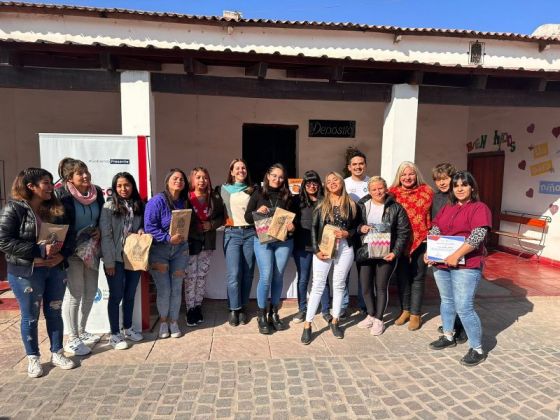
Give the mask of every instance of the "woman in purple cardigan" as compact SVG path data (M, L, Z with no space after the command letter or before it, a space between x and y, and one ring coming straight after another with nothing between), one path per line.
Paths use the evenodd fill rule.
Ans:
M151 234L154 240L150 250L150 272L155 283L157 291L157 306L160 317L159 338L165 338L169 337L178 338L182 335L178 325L178 320L181 303L181 292L189 255L189 249L187 239L178 234L171 236L169 232L172 210L188 208L188 188L186 188L186 175L182 170L175 168L169 171L165 178L165 190L152 198L146 205L144 217L144 226L145 232Z

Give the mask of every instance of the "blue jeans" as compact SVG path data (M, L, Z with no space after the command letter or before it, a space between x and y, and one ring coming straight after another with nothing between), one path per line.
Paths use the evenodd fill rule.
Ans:
M280 241L266 244L261 244L255 235L254 242L254 249L257 263L259 270L259 279L257 287L257 300L259 309L264 309L267 304L269 293L271 296L271 303L274 307L279 304L283 286L283 277L293 246L293 239L281 242Z
M297 295L299 311L303 312L307 312L307 295L312 266L313 257L313 253L306 251L303 249L293 249L293 255L297 271L298 278L297 283ZM330 307L330 290L329 283L327 282L321 298L321 310L323 314L329 313Z
M8 280L11 288L18 302L21 312L21 336L27 355L40 355L38 337L38 325L40 310L42 302L44 316L46 321L46 327L50 342L50 349L54 354L62 348L64 330L61 309L66 287L67 272L59 268L36 267L30 277L26 278L8 274Z
M343 312L348 308L350 299L349 288L349 283L350 281L351 269L347 276L346 281L342 304L342 308L341 308ZM358 304L359 308L364 312L368 311L367 310L362 291L361 283L358 279L358 288L357 292ZM360 266L355 265L358 271L358 278L360 273Z
M168 243L157 243L153 244L150 250L150 273L155 283L157 291L157 296L156 303L160 317L164 319L168 318L173 322L178 320L182 297L182 287L185 276L185 271L187 267L189 252L188 242L184 242L178 245L172 245Z
M255 263L254 240L256 233L254 228L239 229L237 228L226 227L224 234L224 245L223 245L226 263L227 289L228 305L230 310L238 310L248 303L253 281Z
M454 329L455 316L458 314L468 338L470 347L476 349L481 347L482 329L480 320L474 308L474 299L481 277L481 269L442 269L434 268L434 277L441 296L441 305L440 309L444 333L452 333Z
M127 329L131 328L135 296L141 273L140 271L125 270L123 262L115 262L115 273L112 277L106 274L109 289L108 310L108 316L111 330L111 334L116 334L120 332L119 314L119 307L122 300L123 324L123 328Z

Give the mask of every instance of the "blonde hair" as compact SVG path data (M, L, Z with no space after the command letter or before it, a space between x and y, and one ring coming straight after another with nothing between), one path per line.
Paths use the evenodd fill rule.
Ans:
M334 218L334 208L330 199L333 193L327 188L327 178L333 174L341 183L342 189L341 197L340 214L343 218L348 219L350 210L355 214L355 204L346 192L344 179L340 173L332 171L325 176L325 198L318 205L318 209L321 213L321 217L323 221L328 217L332 221Z
M368 181L367 187L369 191L369 189L370 185L374 183L381 182L384 186L386 190L387 188L387 183L385 179L380 176L372 176Z
M400 187L401 185L400 178L407 167L413 169L416 174L416 187L426 184L422 174L416 164L412 162L408 161L403 161L399 166L397 170L395 178L390 188Z

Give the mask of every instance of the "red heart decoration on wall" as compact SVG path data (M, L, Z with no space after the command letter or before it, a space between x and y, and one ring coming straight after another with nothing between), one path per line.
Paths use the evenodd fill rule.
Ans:
M535 128L535 124L533 123L529 125L526 129L528 133L533 133Z
M522 170L525 170L526 166L526 162L527 161L523 160L518 163L518 168Z
M531 188L528 190L527 190L525 194L528 198L532 198L534 194L534 190Z
M558 138L560 134L560 126L559 127L555 127L552 129L552 133L556 139L557 138Z
M559 208L559 206L554 204L551 204L549 207L549 209L552 215L554 215L558 212Z

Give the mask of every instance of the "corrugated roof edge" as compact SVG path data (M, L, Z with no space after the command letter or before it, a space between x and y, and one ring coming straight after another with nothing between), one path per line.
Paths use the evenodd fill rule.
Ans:
M180 23L216 24L238 26L277 27L311 29L364 31L408 35L463 37L486 39L496 39L510 41L516 41L535 42L551 44L560 44L560 38L554 37L537 37L523 34L454 29L418 28L411 28L350 23L323 22L309 21L297 21L262 19L236 19L217 16L202 16L163 12L154 12L112 8L101 8L81 6L45 4L18 2L0 1L0 11L30 13L82 15L103 18L115 18L136 19L160 21L172 21Z

